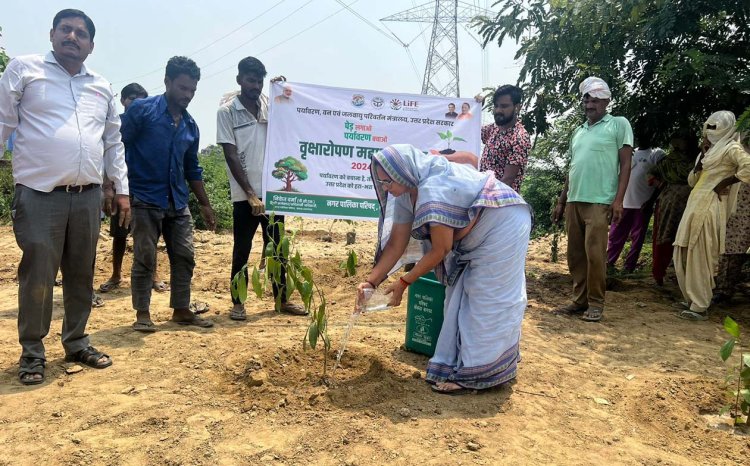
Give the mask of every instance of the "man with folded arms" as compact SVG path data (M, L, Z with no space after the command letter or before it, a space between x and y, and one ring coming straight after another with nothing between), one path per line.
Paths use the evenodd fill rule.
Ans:
M114 94L107 80L85 66L84 62L94 47L95 25L86 14L78 10L66 9L54 16L50 37L53 50L45 55L31 55L18 57L11 61L0 80L0 140L4 140L15 130L16 136L12 161L15 190L12 212L15 238L23 254L18 270L19 292L18 328L22 353L19 364L19 381L27 386L44 382L45 350L42 340L49 332L52 314L53 285L58 269L62 269L64 304L62 342L68 361L75 361L94 368L105 368L112 364L111 358L91 346L85 330L92 303L94 267L100 223L100 202L103 167L116 188L115 208L120 211L122 224L126 226L130 220L127 173Z

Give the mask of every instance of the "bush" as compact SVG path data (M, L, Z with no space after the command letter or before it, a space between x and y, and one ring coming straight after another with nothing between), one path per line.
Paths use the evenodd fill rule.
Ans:
M534 229L532 233L533 237L544 235L552 232L551 212L555 205L563 186L564 180L560 175L559 170L540 168L531 166L526 176L522 185L521 193L525 201L532 207L534 214Z
M0 223L5 224L11 222L11 210L14 193L14 185L10 160L10 153L6 151L4 159L0 161Z
M215 213L217 230L230 230L232 226L232 213L233 209L227 172L222 149L217 145L212 145L202 150L199 155L199 162L203 170L203 178L206 192ZM190 193L189 207L197 229L206 229L206 226L200 214L199 205L193 193Z

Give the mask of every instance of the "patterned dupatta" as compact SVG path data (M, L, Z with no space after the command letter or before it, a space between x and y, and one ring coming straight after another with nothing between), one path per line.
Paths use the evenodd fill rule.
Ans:
M377 261L388 239L393 222L386 219L389 195L377 182L376 165L380 166L394 181L411 189L417 188L417 197L414 209L414 219L412 227L412 237L421 240L429 239L429 224L436 223L458 229L466 227L483 208L496 208L513 205L526 204L519 194L505 184L498 182L492 172L480 172L467 165L453 163L442 157L425 154L413 146L406 144L396 144L385 148L374 156L371 168L371 174L381 208L379 224L379 238L376 254Z

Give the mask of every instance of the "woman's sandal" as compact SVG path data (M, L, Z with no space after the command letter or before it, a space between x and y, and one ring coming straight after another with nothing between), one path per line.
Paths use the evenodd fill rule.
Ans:
M68 354L64 357L66 362L77 362L96 369L102 369L111 366L113 362L110 356L97 350L92 345L75 353ZM107 358L107 361L103 362L98 361L102 358Z
M431 390L436 393L453 396L458 395L462 395L471 393L475 392L475 390L464 387L445 389L447 388L441 388L436 384L431 385Z
M25 357L21 357L19 364L19 371L18 375L20 383L24 385L35 385L43 383L45 379L45 360L40 358ZM33 377L36 375L41 375L40 378Z

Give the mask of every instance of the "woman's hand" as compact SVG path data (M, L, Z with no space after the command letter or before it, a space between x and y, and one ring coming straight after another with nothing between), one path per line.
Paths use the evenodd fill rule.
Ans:
M391 298L388 304L393 307L400 306L406 286L401 280L398 280L388 286L385 291L385 294L391 294Z

